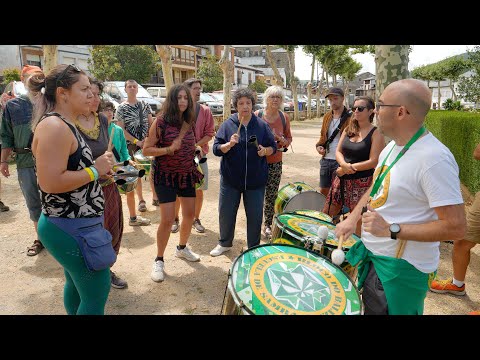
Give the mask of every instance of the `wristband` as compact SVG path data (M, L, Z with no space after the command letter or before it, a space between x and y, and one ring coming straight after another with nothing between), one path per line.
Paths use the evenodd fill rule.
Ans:
M95 177L93 172L91 168L89 167L82 169L84 170L88 173L90 178L90 182L95 180Z
M138 139L134 139L133 144L136 144L138 141Z
M91 171L92 171L94 176L94 180L98 180L99 176L97 169L93 166L90 166Z

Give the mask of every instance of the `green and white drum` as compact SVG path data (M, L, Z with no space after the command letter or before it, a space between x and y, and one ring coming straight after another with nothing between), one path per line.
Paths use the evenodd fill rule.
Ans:
M362 314L362 304L359 293L355 285L342 269L334 265L326 258L309 250L281 244L271 245L267 244L250 248L239 256L232 265L228 281L228 289L222 313L229 315L238 314L263 315L358 315Z
M338 245L338 240L334 234L335 225L331 223L303 215L291 213L284 213L282 214L275 214L273 222L272 233L272 238L271 242L274 244L287 244L312 250L325 256L330 259L333 251ZM354 234L342 243L342 250L346 253L356 242L360 240L358 236ZM323 247L318 240L318 228L323 225L327 226L328 230L328 236ZM356 267L352 267L347 261L341 264L341 268L349 274L353 280L356 278Z
M299 209L308 209L321 211L323 208L326 201L326 197L307 184L302 182L295 182L294 184L290 183L282 187L279 191L275 202L274 209L275 213L282 213L287 211L291 211Z
M148 176L150 172L151 168L151 161L155 159L154 158L153 156L144 156L142 150L140 149L134 153L134 159L133 159L137 164L137 168L140 169L144 169L145 171L145 176Z
M294 214L304 215L313 218L332 223L333 222L332 218L328 215L322 212L314 210L303 209L299 210L294 210L290 212Z

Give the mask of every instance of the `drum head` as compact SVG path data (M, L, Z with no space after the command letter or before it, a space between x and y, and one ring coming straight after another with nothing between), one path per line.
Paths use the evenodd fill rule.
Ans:
M332 222L333 220L330 216L322 212L315 210L302 209L300 210L296 210L292 211L292 213L301 215L305 215L305 216L318 219L323 221Z
M358 290L354 284L343 270L329 262L325 257L308 250L281 244L273 245L260 245L249 249L240 255L232 264L230 281L229 286L235 301L243 310L251 314L264 315L360 315L362 310L362 304Z
M320 211L323 210L324 205L326 201L326 197L319 192L315 191L303 191L294 196L290 200L286 205L283 210L284 212L288 211L292 211L300 209L308 209Z

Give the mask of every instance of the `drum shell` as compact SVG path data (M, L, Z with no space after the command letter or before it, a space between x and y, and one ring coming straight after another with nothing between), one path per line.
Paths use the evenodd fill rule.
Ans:
M308 184L301 182L296 182L294 183L290 183L282 187L278 192L274 207L275 213L282 213L286 211L293 211L299 209L306 209L322 211L327 198Z

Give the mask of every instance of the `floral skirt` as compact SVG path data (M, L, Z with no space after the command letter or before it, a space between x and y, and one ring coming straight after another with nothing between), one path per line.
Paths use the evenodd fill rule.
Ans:
M372 183L373 176L371 176L355 179L345 179L341 180L338 176L335 176L332 185L328 194L326 202L326 207L330 204L335 205L342 206L341 185L343 184L344 201L343 205L347 207L352 211L355 207L361 198L368 190Z

